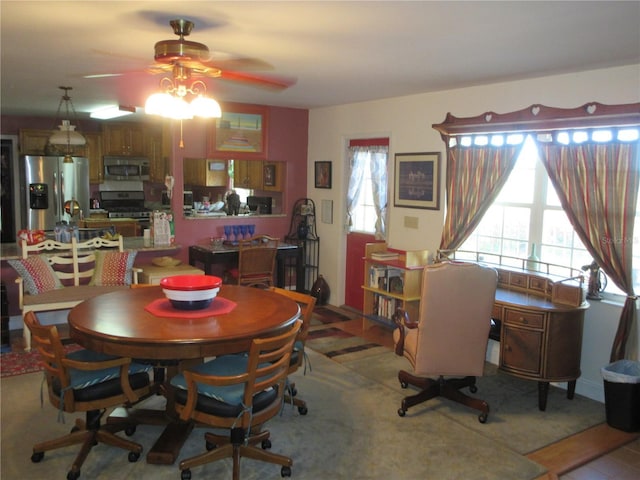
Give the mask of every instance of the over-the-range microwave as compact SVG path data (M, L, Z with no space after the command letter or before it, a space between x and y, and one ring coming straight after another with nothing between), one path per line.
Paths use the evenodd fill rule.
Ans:
M150 180L150 163L148 158L139 157L103 156L104 170L104 180L114 180L118 181L127 180Z

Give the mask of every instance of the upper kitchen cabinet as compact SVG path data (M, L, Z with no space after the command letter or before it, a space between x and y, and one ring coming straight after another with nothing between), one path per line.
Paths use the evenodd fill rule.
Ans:
M145 156L145 137L143 125L132 123L107 123L103 125L103 150L105 155L122 156Z
M252 160L234 160L234 186L239 188L254 189L263 189L263 162Z
M90 183L102 183L104 172L102 154L102 135L99 133L82 133L86 139L86 143L84 147L85 151L85 155L89 160L89 169Z
M286 172L286 162L274 161L265 161L263 164L263 184L262 189L266 191L277 191L279 192L284 191Z
M49 138L52 134L52 130L19 129L19 150L22 155L44 155L45 153Z
M162 126L145 127L145 156L149 158L150 164L150 180L155 182L164 183L165 176L170 173L171 141L171 136L168 125L165 121Z
M184 184L191 186L222 187L226 187L228 182L227 161L223 160L200 159L194 158L185 158L183 163L184 179Z
M48 144L48 140L52 133L52 130L30 129L20 129L19 133L20 149L20 153L24 155L55 155L57 156L66 154L66 145L52 145ZM86 145L71 145L71 152L73 156L83 156L89 158L90 172L90 183L100 183L103 181L102 140L102 135L98 132L81 132L86 140Z

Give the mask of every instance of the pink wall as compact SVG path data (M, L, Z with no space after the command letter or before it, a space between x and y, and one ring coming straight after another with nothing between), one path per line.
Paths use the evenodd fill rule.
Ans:
M268 160L286 162L285 192L283 202L285 217L259 218L231 217L216 219L184 220L181 215L176 215L176 243L183 247L177 257L187 262L189 245L208 242L211 236L223 236L223 228L225 224L247 224L252 223L256 225L256 233L266 233L283 239L289 231L291 219L291 211L296 200L306 197L308 125L308 111L300 109L269 107L268 144ZM183 159L192 157L203 158L207 157L206 141L208 128L213 128L213 121L195 121L184 121L183 128L184 149L178 148L179 128L174 128L173 173L175 180L174 200L181 206L182 184L183 180L182 169ZM180 209L173 207L174 212Z
M269 107L268 140L268 160L286 162L286 172L285 191L283 195L284 217L262 218L231 217L220 219L186 220L180 215L176 215L176 244L182 246L174 256L188 262L188 246L199 243L208 242L211 236L222 236L224 224L256 224L256 233L266 233L283 239L289 231L291 219L291 211L296 200L306 197L308 126L308 110L276 107ZM176 121L172 126L174 144L171 165L171 172L175 177L174 199L181 199L183 178L182 169L183 159L190 157L203 158L207 157L207 129L213 128L213 121L190 120L183 123L184 149L178 147L180 127ZM0 116L0 132L4 135L17 135L20 128L48 129L53 127L54 118ZM9 290L11 315L15 315L17 300L13 279L16 273L6 263L2 262L2 277ZM82 119L80 123L84 131L100 131L100 123L89 119ZM136 259L136 266L150 262L151 257L145 254ZM174 211L180 211L182 207L181 202L173 208ZM155 184L154 189L156 193L161 185Z

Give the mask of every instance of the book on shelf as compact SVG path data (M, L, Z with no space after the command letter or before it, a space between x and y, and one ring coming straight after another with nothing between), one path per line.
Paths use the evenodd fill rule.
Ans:
M382 266L371 266L369 270L369 286L372 288L379 288L380 284L380 280L386 276L386 272L387 268Z
M370 257L374 260L386 261L398 259L400 255L396 252L385 251L382 251L378 252L372 252Z

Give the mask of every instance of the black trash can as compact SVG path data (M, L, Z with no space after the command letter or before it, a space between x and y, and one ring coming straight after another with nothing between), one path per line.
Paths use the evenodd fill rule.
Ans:
M606 417L608 425L614 428L628 432L640 431L640 362L629 360L619 360L602 368L604 383Z

